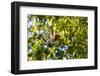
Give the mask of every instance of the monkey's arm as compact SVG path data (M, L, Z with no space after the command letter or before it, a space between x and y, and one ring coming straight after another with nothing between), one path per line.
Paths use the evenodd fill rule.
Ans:
M39 33L40 38L45 42L47 42L45 38L40 34Z

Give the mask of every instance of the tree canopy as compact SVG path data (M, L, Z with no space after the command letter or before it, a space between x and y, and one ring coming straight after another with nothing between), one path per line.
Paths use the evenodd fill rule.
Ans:
M73 16L56 16L34 15L29 15L27 16L28 20L28 59L29 61L36 60L59 60L64 59L62 60L71 59L81 59L88 58L88 19L87 17Z

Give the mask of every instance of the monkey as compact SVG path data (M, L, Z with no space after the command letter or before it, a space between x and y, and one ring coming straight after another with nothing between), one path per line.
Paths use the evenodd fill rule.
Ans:
M41 38L45 43L47 45L50 47L52 47L59 38L61 36L56 32L54 32L53 37L51 37L49 36L47 40L40 34L39 35Z
M52 36L49 35L47 40L41 35L43 34L39 34L40 37L45 43L47 45L50 47L52 47L55 43L60 37L60 36L57 32L56 30L54 33L53 28L52 24L51 26L50 24L49 28L51 32L51 34Z
M50 47L52 47L54 44L54 39L50 38L50 37L46 40L40 33L39 35L41 38L45 43L47 45Z

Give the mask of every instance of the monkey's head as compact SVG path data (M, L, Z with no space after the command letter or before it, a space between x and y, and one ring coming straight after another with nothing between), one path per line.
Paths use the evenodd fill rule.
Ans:
M57 32L54 32L53 38L55 39L53 40L57 40L61 37L60 36Z

